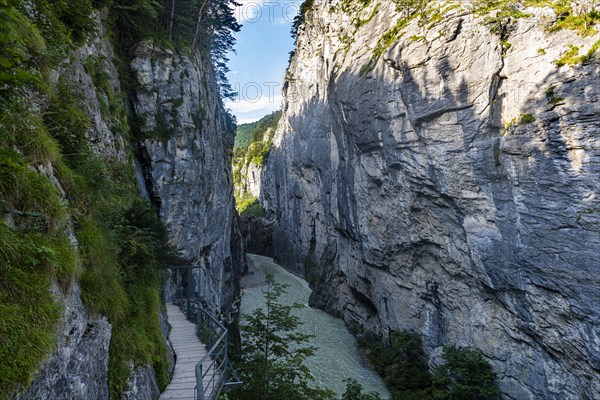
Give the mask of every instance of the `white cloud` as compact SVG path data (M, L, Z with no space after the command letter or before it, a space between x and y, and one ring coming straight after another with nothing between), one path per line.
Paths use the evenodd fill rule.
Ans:
M239 6L235 8L234 13L238 23L256 23L261 20L264 20L272 23L281 24L291 23L297 14L302 0L238 0Z
M237 120L237 125L244 124L255 122L259 120L261 118L259 117L253 117L251 118L242 118Z
M235 7L234 13L238 23L252 23L258 21L262 15L262 11L263 5L267 0L238 0L239 6Z
M242 114L253 113L260 111L265 111L265 114L280 108L282 99L282 95L278 95L274 96L263 96L256 100L247 100L225 101L225 107L230 108L235 115L242 119Z
M280 109L282 97L280 96L275 96L271 98L265 96L255 101L228 101L224 104L226 108L229 108L236 117L238 124L253 122L258 120L268 114Z

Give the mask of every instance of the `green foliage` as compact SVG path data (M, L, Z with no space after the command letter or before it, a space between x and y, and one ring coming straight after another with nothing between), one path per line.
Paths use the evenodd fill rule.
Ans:
M548 104L553 105L559 104L560 103L564 101L564 98L556 96L555 91L556 87L554 86L550 86L545 90L545 95L548 101Z
M306 344L311 336L296 332L300 323L298 317L292 315L292 309L303 307L299 304L289 306L280 304L279 299L285 290L285 286L275 282L272 275L267 275L267 289L263 291L266 301L266 309L256 309L251 315L246 317L247 323L241 327L245 339L242 344L242 357L238 370L240 377L245 384L228 393L231 399L295 400L314 399L330 399L334 397L331 391L313 387L309 384L315 380L304 363L306 358L314 354L315 348Z
M6 96L7 92L19 86L39 82L39 73L36 67L37 58L45 49L44 42L39 33L21 13L17 8L19 2L15 0L0 0L0 34L0 79L0 96Z
M159 311L161 306L159 286L155 283L154 287L141 282L127 286L127 291L131 304L124 322L114 326L109 351L109 381L111 398L116 399L121 398L121 394L127 387L127 380L131 372L129 366L131 362L136 366L149 364L153 366L157 376L157 380L161 391L165 389L169 382L168 369L168 362L166 356L166 350L159 323Z
M518 126L516 117L513 118L513 119L506 123L504 129L502 129L502 135L504 135L508 133L513 126Z
M434 399L448 400L481 399L493 399L501 393L494 383L496 376L492 368L479 351L473 349L451 346L444 348L443 357L445 361L436 371L433 376L433 385L434 389L433 394Z
M44 122L48 131L58 143L65 161L71 167L75 167L80 160L84 159L89 153L88 143L86 133L89 126L89 121L87 115L77 106L77 100L72 92L61 77L55 89L55 93L51 93L49 97L49 104L47 112L44 113Z
M382 398L375 392L363 393L363 387L356 380L348 378L343 381L346 382L346 389L340 400L379 400Z
M414 332L404 331L391 332L389 338L383 340L373 333L367 333L358 338L358 343L366 357L378 373L382 376L394 399L430 399L431 378L424 353L420 336Z
M114 90L107 69L108 69L107 60L102 56L89 56L85 61L84 66L87 73L91 76L96 92L101 114L104 119L112 122L111 128L122 134L126 133L128 129L127 116L121 100Z
M276 128L281 116L281 111L276 111L265 116L258 121L246 124L242 124L237 127L235 139L234 149L247 149L251 144L263 141L264 135L267 130Z
M239 213L244 217L255 216L264 216L265 212L256 199L248 193L244 192L243 181L247 178L242 175L242 171L251 163L258 166L264 165L267 161L275 131L281 116L281 111L276 111L262 118L258 121L253 123L240 125L236 133L236 139L234 147L234 153L232 161L233 167L233 175L237 208Z
M379 59L388 48L399 39L401 32L408 24L410 20L409 18L402 18L397 21L395 25L381 36L378 40L368 64L362 67L360 71L360 76L365 75L371 71L372 71L376 64Z
M78 0L76 8L73 3L67 0L34 0L35 8L50 17L52 22L56 25L60 24L69 39L76 45L81 44L92 34L96 32L97 28L97 24L93 12L92 0Z
M557 18L548 25L548 31L556 31L565 29L569 30L573 30L584 36L589 36L596 33L594 26L600 22L600 13L592 8L588 5L577 12L573 6L573 2L569 0L529 0L525 1L517 0L480 0L475 3L475 12L480 15L486 15L486 20L493 32L500 34L511 29L511 25L519 18L530 16L521 10L526 7L550 7L555 11Z
M94 32L95 24L90 2L84 0L75 7L67 1L34 0L27 12L18 8L16 1L0 0L0 45L0 209L5 217L0 224L0 398L8 398L16 388L26 386L41 362L55 345L54 329L61 317L61 309L51 291L52 285L66 292L78 274L83 302L92 314L106 314L114 328L110 348L109 382L112 398L118 398L125 387L131 366L153 364L161 389L168 383L166 352L161 335L158 314L160 307L160 269L178 256L167 242L166 231L153 210L139 199L132 165L116 160L106 160L92 154L86 134L89 126L88 117L80 105L81 100L63 78L51 86L43 80L49 69L69 57L71 49ZM105 60L91 57L84 64L96 87L103 115L111 114L116 128L123 133L127 128L123 107L114 92L104 66ZM79 252L65 233L70 222L74 223ZM41 91L47 101L33 105L29 99L40 97L34 90ZM105 1L104 6L115 4ZM65 192L61 193L58 182Z
M393 0L396 7L396 10L402 14L404 18L409 18L420 12L424 9L428 2L427 0Z
M590 36L596 33L594 26L600 23L600 12L592 8L591 3L578 12L576 10L573 6L573 2L569 0L549 1L535 2L539 5L544 5L553 8L557 16L556 20L548 27L549 31L556 31L565 29L575 31L584 36Z
M111 170L102 160L91 158L79 167L85 173L83 186L73 193L74 205L80 206L76 232L82 253L84 269L80 279L84 304L91 312L107 315L113 326L113 334L110 347L109 382L111 397L117 399L126 387L131 365L153 365L161 388L167 387L168 379L166 352L160 331L158 312L160 307L159 291L162 267L177 262L179 256L168 242L166 229L159 221L154 210L138 198L133 180L133 171L127 166L122 164Z
M579 55L580 49L578 46L570 45L568 46L568 50L558 59L554 61L554 62L557 67L561 67L566 65L573 66L584 63L588 63L592 61L596 58L596 54L600 48L600 39L594 43L587 53L583 55Z
M580 62L579 51L579 46L569 45L567 51L558 59L554 61L554 62L557 67L561 67L567 65L572 66L577 64Z
M299 10L299 14L295 17L292 24L291 33L292 39L293 37L296 42L299 31L300 26L305 23L306 15L312 8L315 0L304 0L300 6Z
M492 399L500 393L495 384L495 373L479 351L473 349L450 346L444 348L444 363L437 368L432 376L429 371L420 336L414 332L404 331L392 332L389 338L383 340L373 333L367 332L358 338L358 343L367 359L384 379L394 399L411 400L423 400L442 399L446 400L485 399Z
M600 49L600 40L597 40L591 47L586 54L580 57L579 62L579 63L583 63L583 64L595 61L597 62L599 58L598 53Z
M240 149L244 150L247 149L251 142L253 135L253 131L257 128L259 121L243 124L238 125L235 134L234 151Z
M0 206L4 210L15 210L40 213L41 218L35 225L50 232L55 232L63 224L66 214L64 205L61 200L59 191L49 178L30 168L21 155L7 145L6 141L2 140L0 151ZM5 139L3 134L1 139Z
M0 113L0 210L3 216L0 226L0 399L8 398L17 387L27 385L32 378L35 371L55 343L54 330L62 311L50 291L53 282L58 283L60 288L66 291L79 268L78 256L70 241L63 232L66 216L66 208L59 191L50 178L34 169L26 159L30 157L35 159L44 156L37 145L23 146L21 152L14 149L17 144L41 137L38 126L30 137L24 134L12 110L3 109ZM27 123L33 120L26 114L21 114L21 121Z
M241 26L237 22L234 15L235 1L231 0L208 1L198 0L179 0L175 2L156 0L99 0L95 2L108 6L110 19L113 23L121 56L126 62L131 57L130 48L142 40L151 39L159 46L169 48L176 48L183 52L201 51L210 54L217 82L223 96L228 97L235 95L226 79L227 67L227 53L232 50L235 43L234 33L240 30ZM174 4L175 8L171 9Z
M58 266L60 261L57 256L56 251L41 234L33 232L22 232L0 223L0 398L7 399L18 386L26 385L31 381L34 372L55 344L54 329L61 315L61 308L50 293L53 265Z
M262 217L266 216L266 212L260 203L258 199L248 195L246 195L236 200L237 209L242 219L246 219L254 216L258 217Z
M522 114L520 118L520 122L519 123L520 125L524 125L532 123L536 121L536 118L531 114Z

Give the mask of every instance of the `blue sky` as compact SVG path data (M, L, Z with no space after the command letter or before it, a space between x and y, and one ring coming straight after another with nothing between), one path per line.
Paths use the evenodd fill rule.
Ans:
M238 21L243 24L241 31L237 33L236 54L230 53L230 57L228 78L234 91L238 92L238 96L232 101L226 101L225 106L231 109L240 124L255 121L267 114L280 108L281 98L281 89L285 70L288 64L289 52L293 50L293 40L290 35L291 24L301 4L301 0L238 0L242 5L235 10Z

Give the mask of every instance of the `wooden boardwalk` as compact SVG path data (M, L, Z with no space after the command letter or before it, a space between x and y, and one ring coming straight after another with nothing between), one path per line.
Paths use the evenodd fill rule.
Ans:
M196 333L196 325L187 320L185 316L178 306L171 304L167 304L167 311L168 321L172 328L169 335L169 339L176 354L176 363L173 377L170 383L165 390L160 396L160 400L195 400L195 389L196 385L195 370L195 366L207 353L205 345L199 339ZM208 368L212 369L210 363L204 363L202 369ZM212 370L207 375L207 379L212 377ZM206 400L211 400L212 395L208 394Z

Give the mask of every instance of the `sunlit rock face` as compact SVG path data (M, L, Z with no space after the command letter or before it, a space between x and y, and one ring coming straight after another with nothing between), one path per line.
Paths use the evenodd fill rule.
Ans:
M138 156L145 173L145 181L153 202L159 206L161 219L167 224L173 242L191 264L201 266L193 289L210 305L218 303L225 307L231 304L239 288L238 280L244 264L240 233L236 223L231 170L231 149L233 145L234 128L223 108L210 60L199 53L192 57L155 46L152 42L142 42L135 50L131 68L139 85L132 103L141 134L150 137L139 144Z
M584 55L600 37L600 33L584 38L571 31L547 32L544 26L554 11L547 9L530 9L531 17L518 19L503 41L488 28L483 19L459 7L445 10L444 18L424 23L414 19L369 68L369 63L382 35L390 30L399 18L392 1L369 4L364 10L343 11L341 3L316 0L298 37L298 46L286 77L283 113L263 177L261 200L274 219L272 236L275 258L289 270L303 274L315 290L311 303L343 317L348 324L385 333L399 328L420 331L430 355L448 343L480 348L498 373L498 382L505 399L600 399L600 83L598 62L559 67L553 64L575 43Z

